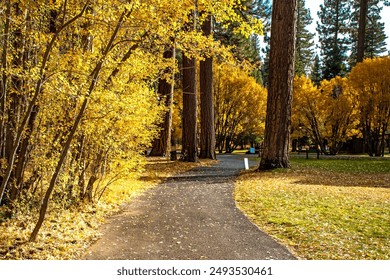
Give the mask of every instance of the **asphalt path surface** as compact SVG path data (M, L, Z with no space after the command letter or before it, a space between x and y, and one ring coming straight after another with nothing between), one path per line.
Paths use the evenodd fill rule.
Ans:
M251 223L243 213L236 208L233 196L235 178L244 167L244 158L249 155L220 155L218 163L212 166L197 168L170 178L155 188L148 191L124 207L122 211L109 219L101 229L102 237L88 249L84 259L97 260L192 260L211 259L215 260L296 259L293 255L284 247ZM250 165L257 164L253 161L249 161Z

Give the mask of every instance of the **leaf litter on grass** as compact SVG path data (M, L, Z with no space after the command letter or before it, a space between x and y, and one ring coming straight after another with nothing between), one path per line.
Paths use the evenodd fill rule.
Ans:
M291 170L281 172L277 171L244 174L237 181L235 196L238 206L257 224L263 229L292 248L299 257L307 259L390 259L390 203L389 174L379 172L375 173L353 174L342 169L337 172L328 170L314 165L308 166L296 164Z

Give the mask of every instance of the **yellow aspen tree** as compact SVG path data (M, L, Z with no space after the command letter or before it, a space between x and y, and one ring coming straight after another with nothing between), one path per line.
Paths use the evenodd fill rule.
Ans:
M30 119L34 109L37 101L42 91L42 87L45 80L46 68L49 58L54 46L57 42L58 39L61 32L80 18L84 13L88 5L88 3L82 7L80 12L62 24L58 30L54 33L51 39L46 47L39 70L38 79L36 83L34 92L31 100L19 126L16 134L14 142L11 149L10 157L5 175L3 176L2 181L0 188L0 204L2 199L14 166L14 163L17 155L17 151L23 135L25 129Z
M329 81L325 80L322 81L319 88L321 93L321 99L317 101L321 106L318 110L323 114L324 128L324 136L327 140L330 155L336 155L342 147L345 142L358 134L358 115L355 91L351 89L347 78L335 77Z
M304 76L296 76L294 79L294 84L293 95L294 93L292 118L293 124L293 137L299 137L306 133L321 150L323 153L327 153L324 141L324 119L321 110L321 106L322 98L320 90L316 87L310 79ZM301 133L303 128L303 134Z
M304 133L311 138L322 153L334 155L337 154L347 140L358 134L357 125L358 125L357 118L356 97L354 92L350 87L347 78L336 77L329 81L323 80L318 88L313 83L310 79L303 76L299 77L295 77L294 84L293 119L294 135L296 138L298 129L304 129Z
M193 1L172 1L162 0L128 1L30 0L6 1L0 17L1 43L1 97L0 130L1 170L0 203L6 204L14 195L16 207L26 202L33 212L40 205L40 218L29 240L35 240L44 220L50 201L66 208L81 202L96 202L107 189L107 184L129 172L139 171L144 161L143 155L158 134L157 124L162 121L162 115L168 106L159 103L156 82L166 77L167 69L178 73L175 59L164 58L164 50L174 41L175 45L191 57L198 58L214 55L225 57L229 51L211 37L203 36L199 30L183 31L183 24L189 21L189 12L193 10ZM241 6L238 1L199 1L206 16L214 15L217 20L230 24L241 21L235 31L249 34L261 24L253 20L243 21L238 12Z
M365 140L365 144L368 149L369 156L383 156L385 147L385 134L388 129L390 120L390 84L389 80L390 70L390 57L383 57L381 58L365 59L362 63L358 63L352 70L349 79L352 87L356 92L360 114L360 126L362 129Z
M266 89L260 85L256 83L255 79L249 75L249 71L241 68L242 67L229 63L216 64L214 72L215 80L214 86L215 100L215 114L216 118L215 122L216 132L216 147L221 154L224 150L231 153L239 143L240 138L251 133L255 134L259 137L263 136L264 130L266 101L267 93Z
M117 25L112 33L111 37L102 53L100 59L97 63L91 74L91 82L88 88L86 95L78 112L73 125L65 143L62 148L61 154L51 179L50 184L47 190L41 206L39 217L38 221L30 237L30 241L35 241L38 233L41 227L45 217L48 206L48 203L52 192L57 182L58 177L67 155L74 137L82 118L83 117L88 105L90 97L95 88L101 71L103 66L104 61L107 57L114 43L123 24L126 19L131 13L131 10L125 9L120 16Z

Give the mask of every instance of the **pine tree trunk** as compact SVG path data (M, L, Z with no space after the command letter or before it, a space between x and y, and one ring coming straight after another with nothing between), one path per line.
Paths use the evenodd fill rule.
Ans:
M197 143L197 76L196 59L188 57L183 52L182 88L183 86L183 100L182 133L182 151L181 160L188 162L198 162ZM186 24L185 30L189 32L196 29L196 3L194 3L194 9L191 13L190 17L192 17L193 21Z
M200 62L200 116L201 121L200 144L200 158L216 159L215 145L216 145L215 131L214 110L213 85L213 57L209 57L204 60ZM210 15L209 18L203 23L202 30L204 35L207 36L212 34L212 19Z
M296 25L297 0L273 0L273 7L271 29L271 35L270 68L268 89L267 112L265 133L264 148L261 161L259 166L259 170L264 170L276 168L287 168L290 166L289 161L289 153L291 122L292 95L294 72L295 43Z
M357 55L357 63L362 62L364 58L365 46L366 21L368 8L368 0L360 0L359 24L358 31Z
M161 130L158 138L154 140L150 156L154 156L169 157L171 149L172 121L173 99L174 83L173 85L174 78L172 73L172 78L170 82L165 79L159 79L158 92L159 96L164 100L167 110L164 116L163 121L161 125ZM175 57L175 52L174 48L165 50L163 57L166 59L170 59Z
M182 156L180 160L190 162L198 162L197 147L197 99L196 76L196 58L189 58L183 55L183 107L182 130Z

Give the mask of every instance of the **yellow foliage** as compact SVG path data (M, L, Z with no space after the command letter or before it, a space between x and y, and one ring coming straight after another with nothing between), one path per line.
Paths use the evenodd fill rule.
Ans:
M355 92L351 88L347 78L336 77L329 81L325 80L320 83L320 90L322 93L323 102L321 110L326 116L324 120L325 130L325 136L329 141L329 146L333 149L353 136L359 134L357 129L359 120L358 117L356 98Z
M327 149L323 141L325 138L328 142L329 153L336 154L341 147L342 143L354 136L359 134L358 128L358 115L355 92L351 88L346 78L336 77L329 81L323 80L318 89L309 78L302 76L294 79L293 124L295 133L293 137L297 137L297 132L299 127L303 127L308 134L323 151L327 153Z
M85 200L98 200L102 182L116 180L122 175L142 170L145 152L158 132L157 126L165 109L159 103L155 85L168 72L178 71L177 61L164 59L163 54L167 47L178 47L189 56L200 58L218 54L219 57L228 57L228 51L212 38L203 36L199 28L187 33L182 27L193 21L191 14L195 8L195 1L141 0L132 1L100 0L88 1L72 0L64 1L4 1L6 8L1 9L0 30L2 35L0 71L3 75L0 90L0 136L0 151L1 175L9 174L10 180L1 191L9 201L15 202L14 211L18 211L18 201L28 196L32 207L39 208L45 192L59 205L69 207ZM255 19L244 20L238 11L243 7L239 1L231 0L217 1L205 0L199 2L200 23L209 15L213 15L222 25L235 25L236 31L248 35L261 30L261 23ZM253 90L253 82L248 80L245 92ZM15 150L15 156L11 155L11 150Z
M294 93L293 104L293 112L292 116L293 120L294 132L301 124L305 127L310 128L314 121L316 121L319 116L319 107L318 103L321 99L321 95L318 89L311 80L304 76L296 76L294 80ZM322 120L318 119L319 123Z
M298 126L304 127L308 134L325 153L324 139L328 140L330 153L336 153L341 144L354 136L361 136L362 131L366 137L366 142L370 155L381 155L385 146L384 136L390 122L390 83L389 79L390 71L390 57L382 57L380 58L367 59L362 63L356 65L347 78L336 77L330 81L324 80L317 89L310 80L305 77L296 77L294 84L293 122L294 132L293 137L297 137Z
M390 82L389 78L390 74L390 57L367 59L363 62L356 65L352 70L349 77L351 86L356 92L362 127L368 139L370 154L373 155L381 155L384 148L384 135L389 126L390 120Z
M216 66L214 72L215 81L214 84L215 102L216 130L217 146L221 152L227 143L232 149L234 146L234 142L249 134L255 135L260 138L263 135L265 123L266 100L267 92L265 88L258 84L254 78L249 75L249 72L236 65L228 63L223 63Z

